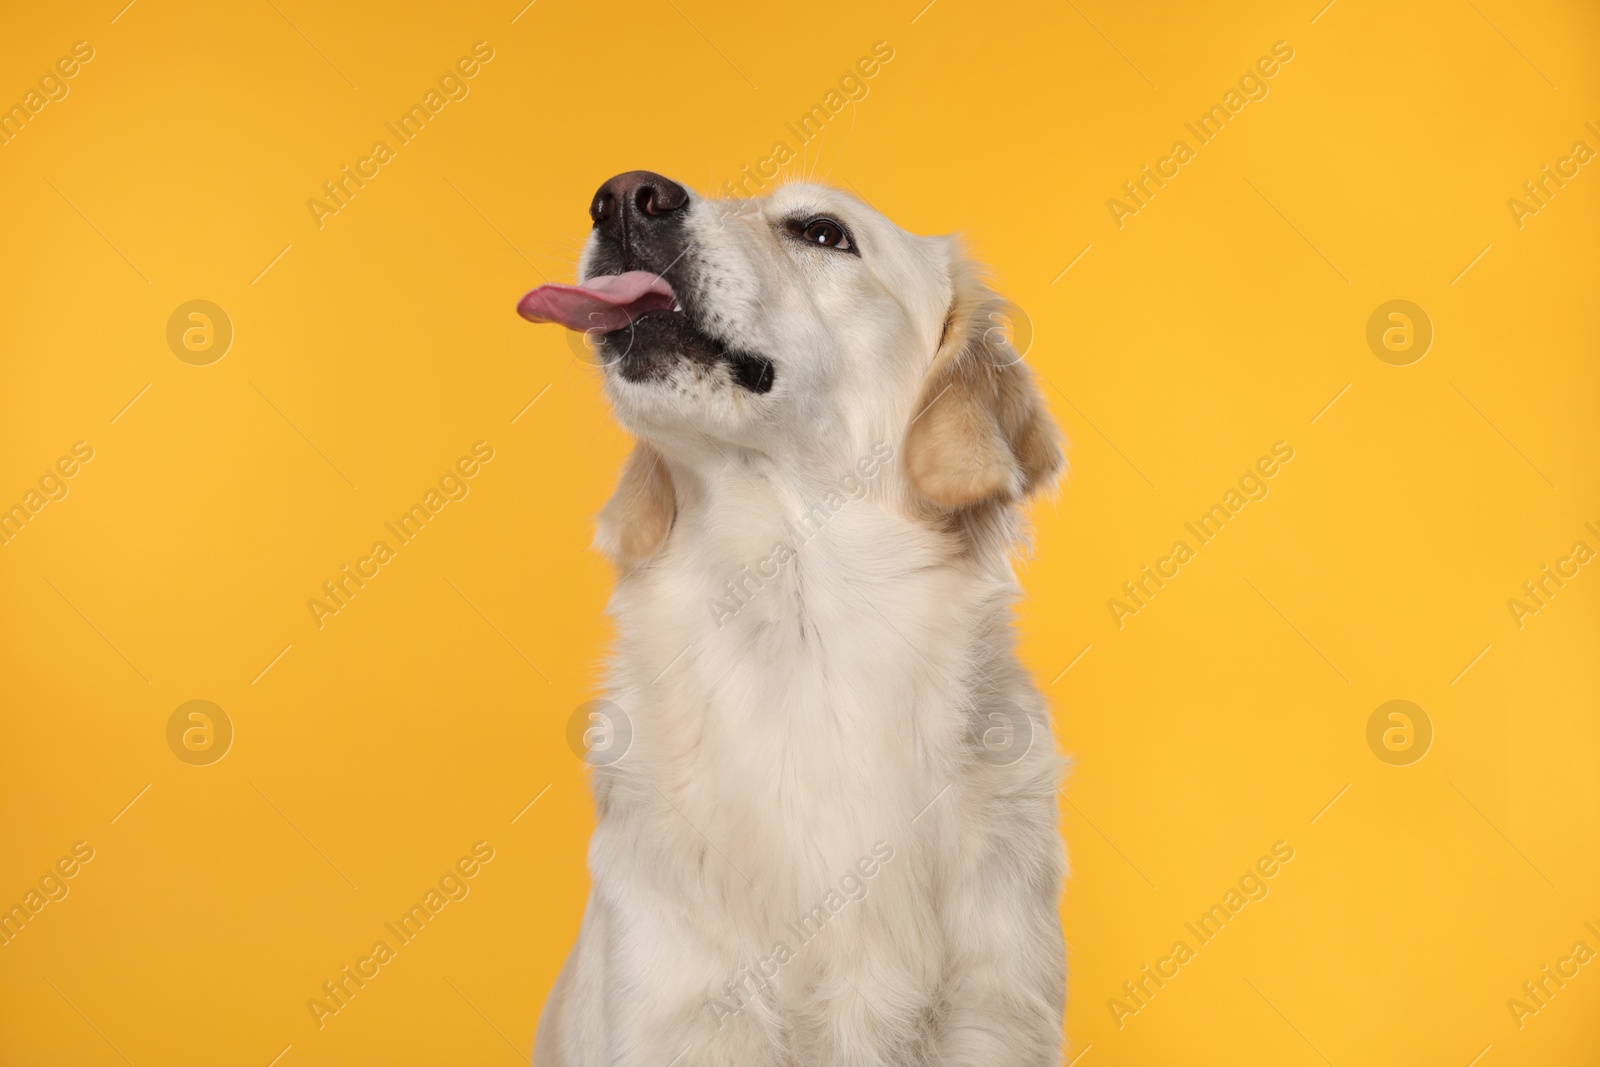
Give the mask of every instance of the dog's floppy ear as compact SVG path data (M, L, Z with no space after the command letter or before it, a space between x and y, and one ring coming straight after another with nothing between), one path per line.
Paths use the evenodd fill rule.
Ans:
M625 463L615 491L598 516L595 544L620 570L631 570L648 561L660 547L671 527L676 515L676 500L670 474L660 453L643 440L637 442Z
M1009 307L988 288L965 258L957 258L953 267L954 296L938 352L926 377L905 438L905 465L912 486L918 495L940 508L959 509L990 501L1015 501L1047 487L1064 465L1059 436L1032 374L1002 331Z

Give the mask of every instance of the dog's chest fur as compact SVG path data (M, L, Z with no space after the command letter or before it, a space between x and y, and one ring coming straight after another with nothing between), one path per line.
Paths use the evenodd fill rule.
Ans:
M976 590L942 559L944 549L923 531L896 522L862 501L848 503L806 540L807 527L775 521L779 512L737 535L734 522L707 521L705 529L681 529L659 563L619 590L614 608L625 624L617 659L618 702L633 716L639 775L649 777L725 850L760 843L771 832L800 854L787 859L800 864L806 851L855 830L869 837L836 841L851 854L830 857L842 865L898 826L899 805L910 802L912 815L931 797L920 795L951 760L961 716ZM753 849L756 864L785 863L777 847ZM727 829L727 846L709 832L713 825ZM778 869L785 881L804 872Z
M670 544L653 564L620 584L611 609L621 628L611 693L632 721L632 749L599 780L603 819L593 852L597 884L614 873L647 880L670 897L707 902L692 924L722 955L705 979L714 991L781 942L797 956L769 989L797 990L827 970L827 952L851 950L852 937L923 942L940 876L941 849L925 845L959 829L939 795L961 775L975 680L985 665L972 663L979 636L1004 612L1005 590L953 558L950 543L863 498L799 522L803 503L739 487L702 512L681 514ZM846 879L857 895L829 918L829 942L800 948L805 917ZM926 968L925 950L906 965Z

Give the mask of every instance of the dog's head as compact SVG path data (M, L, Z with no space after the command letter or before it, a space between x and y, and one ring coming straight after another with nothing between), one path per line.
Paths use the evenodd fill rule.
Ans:
M760 198L724 201L704 198L659 175L637 170L606 181L589 206L594 227L579 264L580 285L545 285L525 295L518 311L533 321L556 322L589 335L618 418L639 438L617 491L601 517L600 546L624 568L648 560L671 528L677 503L671 474L758 457L821 485L849 472L874 442L889 442L899 462L885 492L923 513L948 514L1014 504L1051 481L1063 463L1057 434L1028 369L1005 335L1006 310L953 238L910 235L853 196L815 184L787 184Z

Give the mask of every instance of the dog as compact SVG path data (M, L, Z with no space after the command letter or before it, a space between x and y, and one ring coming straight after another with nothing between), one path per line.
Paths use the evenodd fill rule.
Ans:
M1066 869L1055 795L1062 771L1043 700L1015 658L1010 611L1019 594L1011 561L1025 542L1021 504L1053 486L1064 468L1063 445L1034 377L1006 336L1006 308L955 238L909 235L856 197L812 183L788 183L755 200L711 200L653 172L633 171L607 180L589 206L594 225L578 264L579 285L543 285L521 299L521 315L588 334L614 413L636 441L597 523L596 544L620 571L608 609L618 632L608 675L607 725L627 746L591 763L597 819L589 850L591 888L578 939L550 994L535 1037L536 1067L748 1067L1060 1064L1066 979L1059 901Z

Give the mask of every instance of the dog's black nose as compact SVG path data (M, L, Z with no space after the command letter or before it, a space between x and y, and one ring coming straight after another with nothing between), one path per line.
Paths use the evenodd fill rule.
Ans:
M689 195L683 187L658 174L641 169L617 175L602 185L593 199L590 210L591 217L598 227L626 214L639 221L661 219L678 211L689 203Z

